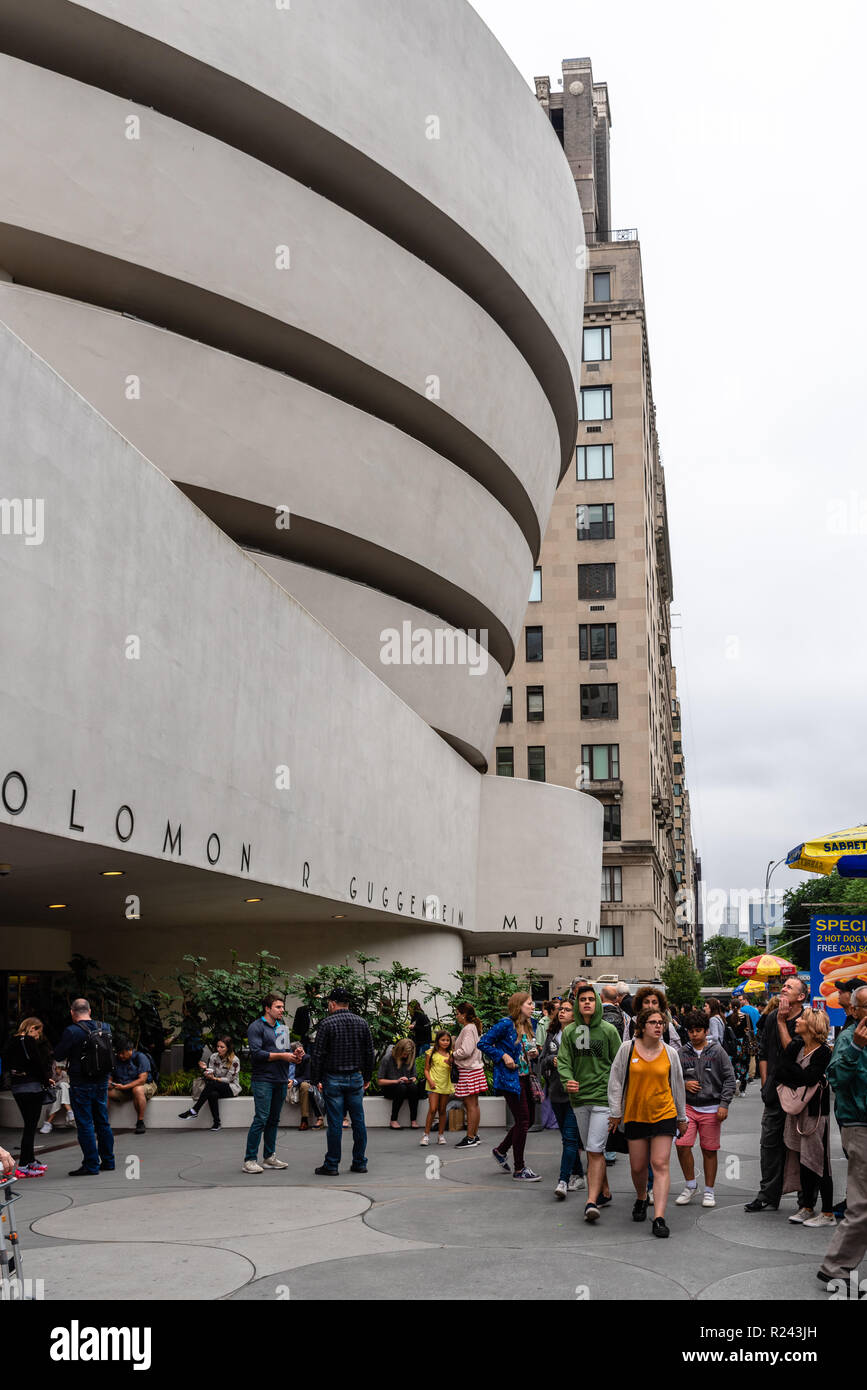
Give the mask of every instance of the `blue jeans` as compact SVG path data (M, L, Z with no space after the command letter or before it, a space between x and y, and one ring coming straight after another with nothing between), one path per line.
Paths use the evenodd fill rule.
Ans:
M100 1171L101 1163L107 1170L115 1167L113 1135L108 1116L107 1104L108 1078L104 1080L74 1083L70 1083L70 1099L77 1128L77 1136L82 1152L82 1166L92 1173Z
M576 1117L571 1103L562 1103L552 1102L552 1107L561 1130L562 1149L559 1181L567 1182L572 1175L583 1176L583 1167L579 1154L580 1139Z
M259 1144L264 1130L264 1157L267 1158L275 1154L276 1148L278 1125L287 1088L287 1082L273 1082L267 1079L252 1077L251 1088L254 1101L254 1119L248 1131L244 1161L257 1161Z
M323 1093L326 1107L327 1123L327 1150L323 1165L334 1172L338 1172L342 1151L342 1124L344 1113L348 1112L351 1123L353 1136L352 1164L359 1167L366 1167L366 1146L367 1136L363 1106L364 1086L362 1072L357 1071L350 1073L326 1073L323 1079Z

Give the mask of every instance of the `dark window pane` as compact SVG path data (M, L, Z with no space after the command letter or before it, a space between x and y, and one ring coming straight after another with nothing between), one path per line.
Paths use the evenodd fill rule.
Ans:
M618 715L618 692L616 684L592 684L581 686L581 719L616 719Z
M604 806L603 841L621 841L621 807L617 805Z
M528 748L528 780L534 780L545 781L545 746L535 747L528 747Z
M526 627L525 639L526 657L527 662L543 660L543 630L541 626Z
M579 625L579 659L584 661L589 659L589 629L587 625Z
M611 298L610 272L597 272L593 274L593 297L596 302L609 302Z
M508 748L497 748L496 753L496 771L498 776L514 777L514 749L510 747Z
M616 624L608 625L608 654L611 659L617 659L617 631Z
M507 686L500 722L513 722L512 687Z
M541 722L544 718L544 687L527 687L527 719L531 722Z
M602 598L614 598L616 594L615 564L602 564L578 565L579 599L592 600Z

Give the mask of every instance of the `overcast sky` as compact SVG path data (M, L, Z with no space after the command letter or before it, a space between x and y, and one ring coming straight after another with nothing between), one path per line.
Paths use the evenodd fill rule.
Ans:
M471 0L526 79L548 74L556 91L562 58L591 57L595 82L607 81L612 115L612 225L640 230L657 422L665 467L674 572L674 656L684 708L684 748L695 838L708 887L744 890L763 886L765 867L802 840L867 821L867 631L856 615L867 591L867 428L865 118L864 23L857 4L839 0L808 7L763 0L695 4L694 0L619 0L587 6L567 0ZM804 879L781 865L772 887L789 887Z

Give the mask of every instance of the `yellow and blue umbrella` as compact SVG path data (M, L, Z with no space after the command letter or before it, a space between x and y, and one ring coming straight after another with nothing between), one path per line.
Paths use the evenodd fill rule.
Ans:
M843 878L856 878L867 877L867 826L861 825L852 829L833 833L801 844L790 851L786 858L786 864L791 869L820 874L829 875L836 870Z

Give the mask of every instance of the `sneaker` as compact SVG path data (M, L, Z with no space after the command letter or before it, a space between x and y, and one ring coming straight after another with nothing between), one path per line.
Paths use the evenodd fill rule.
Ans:
M314 1174L322 1176L339 1176L339 1171L327 1167L323 1164L315 1169Z
M613 1199L610 1193L607 1195L601 1194L597 1200L597 1205L600 1209L610 1204Z
M52 1132L53 1128L52 1124L49 1122L47 1122L41 1126L39 1130L40 1134L48 1134Z
M472 1138L465 1141L468 1147L476 1147L480 1145L481 1141L478 1136Z
M528 1167L525 1167L513 1174L513 1180L532 1182L536 1182L541 1181L541 1177Z
M468 1138L464 1136L455 1146L456 1148L469 1147L472 1141Z
M368 1171L367 1165L358 1165L352 1162L350 1169L351 1173L366 1174Z
M221 1122L214 1122L209 1128L213 1131L221 1130L222 1126Z
M581 1175L577 1175L573 1174L568 1180L567 1185L568 1191L572 1192L586 1188L586 1179Z
M774 1211L778 1210L778 1204L771 1204L761 1197L757 1197L752 1202L745 1204L744 1208L745 1212L751 1213L762 1212L770 1210ZM799 1213L797 1219L801 1219Z
M243 1165L242 1169L245 1173L252 1174L261 1173L265 1170L254 1160L246 1160Z
M670 1231L664 1219L660 1217L656 1217L653 1221L652 1226L652 1235L659 1238L668 1238L670 1235Z
M74 1116L71 1112L67 1114L65 1123L67 1127L75 1127L75 1121Z
M705 1191L702 1198L702 1208L714 1208L716 1205L714 1193Z
M135 1135L141 1135L146 1132L146 1128L145 1123L141 1120L137 1120L134 1131Z
M429 1145L430 1140L428 1134L424 1134L419 1142L421 1146L425 1146Z
M437 1143L441 1145L446 1145L447 1141L445 1135L438 1135Z
M597 1221L600 1216L600 1212L598 1206L590 1202L585 1205L584 1214L585 1221L591 1223Z
M685 1186L676 1199L676 1205L684 1205L688 1204L696 1193L697 1189L698 1188Z
M646 1198L644 1199L637 1198L632 1209L632 1219L636 1222L642 1222L646 1220L648 1203Z
M568 1189L566 1181L560 1180L557 1184L554 1191L555 1198L560 1201L566 1200Z
M95 1170L86 1169L84 1166L81 1166L74 1170L69 1170L68 1175L76 1177L81 1176L99 1176L99 1169ZM16 1176L23 1176L20 1173Z
M279 1159L275 1153L263 1159L264 1167L275 1169L287 1169L289 1164Z
M789 1222L793 1224L804 1224L810 1219L814 1217L814 1213L813 1209L802 1207L794 1214L788 1218Z
M503 1172L509 1173L511 1170L508 1160L505 1155L500 1152L495 1146L491 1152Z
M178 1118L185 1119L195 1118L197 1116L197 1112L192 1109L188 1109L183 1112L179 1112Z
M812 1228L825 1227L835 1227L837 1223L833 1213L821 1213L803 1222L803 1226Z
M46 1165L35 1161L29 1165L29 1169L32 1175L37 1176L43 1175L47 1170Z
M38 1175L31 1173L29 1166L24 1168L16 1167L14 1175L16 1179L26 1179Z

